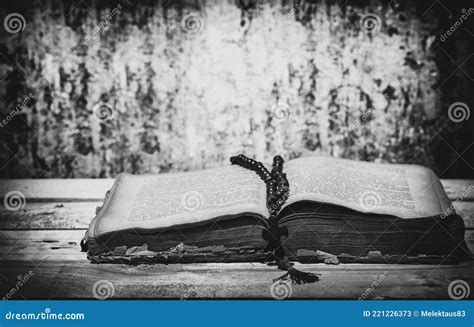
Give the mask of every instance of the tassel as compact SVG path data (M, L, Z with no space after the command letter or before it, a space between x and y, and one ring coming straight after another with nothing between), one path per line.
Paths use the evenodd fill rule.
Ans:
M283 235L287 237L288 235L288 230L286 226L282 227L278 226L277 220L269 222L274 226L267 229L263 229L262 236L268 243L267 244L266 250L273 249L272 257L276 260L279 269L288 271L287 273L278 278L274 279L273 282L278 282L282 283L290 281L294 285L299 285L309 283L314 283L319 281L318 274L309 273L303 272L294 268L286 256L284 249L279 238Z
M80 242L81 252L87 252L88 250L88 242L87 244L88 236L88 231L86 231L84 236L81 240Z
M88 250L88 231L86 231L83 238L82 238L80 242L81 252L87 252Z
M285 258L278 260L278 268L287 271L287 273L278 278L274 279L273 282L280 282L280 283L284 282L291 281L293 285L299 285L309 283L314 283L319 281L318 274L308 273L298 270L292 266L287 257L283 257Z
M87 240L84 238L80 241L81 251L82 252L87 252L88 250Z
M292 285L299 285L309 283L314 283L318 281L319 281L319 277L317 276L321 274L317 274L303 272L292 267L289 267L287 273L273 280L274 283L277 282L283 283L291 280Z

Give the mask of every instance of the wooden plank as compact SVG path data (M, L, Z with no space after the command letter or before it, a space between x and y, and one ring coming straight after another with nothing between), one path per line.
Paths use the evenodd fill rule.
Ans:
M0 293L6 294L14 287L19 277L28 275L32 276L11 298L39 299L86 298L94 298L94 284L108 285L112 298L175 298L179 299L198 298L271 298L272 279L279 277L283 273L274 267L258 263L221 264L183 264L165 265L161 264L133 266L121 265L103 265L91 264L85 261L69 261L29 261L3 261L2 266L2 281L0 281ZM449 298L447 289L451 281L462 279L474 286L474 267L472 263L453 266L414 266L358 264L331 266L320 264L305 265L297 264L296 268L306 271L320 274L320 281L313 284L291 285L291 298L326 299L357 299L365 294L367 299L445 299ZM474 297L471 291L470 299Z
M35 231L22 230L18 231L0 231L0 263L2 267L0 279L0 294L8 294L22 276L32 276L11 298L43 299L56 298L93 298L93 285L100 280L106 280L113 284L114 291L113 298L270 298L271 280L283 274L273 266L257 263L162 264L130 266L119 264L92 264L86 259L86 254L80 251L79 242L83 235L84 230L47 230ZM430 265L343 264L337 265L311 264L295 264L302 270L321 274L321 281L315 284L292 286L292 298L337 298L356 299L369 289L368 298L405 299L437 299L448 298L447 288L450 282L457 279L462 279L474 286L474 262L465 262L458 265L446 266ZM474 246L474 231L468 231L467 237L469 245ZM375 281L377 286L373 287Z
M449 198L453 201L461 198L465 201L474 201L474 180L464 179L441 179L441 183Z
M80 251L80 242L85 233L85 230L41 230L35 231L19 230L17 231L0 231L0 260L24 260L22 261L37 260L52 261L57 260L80 261L86 260L86 254Z
M103 200L107 191L112 187L114 179L6 179L1 181L0 186L0 197L3 199L8 192L15 191L21 192L28 201L96 201Z
M96 207L102 205L102 202L26 202L23 210L11 211L5 208L4 206L0 207L0 229L68 229L87 228L95 215Z
M3 179L0 184L0 197L4 198L7 193L11 191L18 191L23 193L26 199L33 201L95 201L102 200L106 192L112 187L113 179ZM464 201L474 201L474 180L449 179L441 181L450 199L454 200L458 199L463 195ZM467 192L470 188L471 186L471 191Z
M101 201L93 202L26 202L24 210L12 211L7 210L4 206L0 206L0 229L70 229L87 228L90 222L95 215L95 211L96 207L102 205ZM467 202L457 202L453 203L455 210L464 220L467 229L474 229L474 202Z

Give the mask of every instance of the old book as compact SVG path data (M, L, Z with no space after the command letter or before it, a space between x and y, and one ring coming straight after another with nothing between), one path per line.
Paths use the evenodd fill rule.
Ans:
M306 157L287 161L284 166L290 185L290 196L279 214L279 225L288 227L289 237L283 237L283 244L289 257L294 259L298 250L322 251L336 255L365 256L373 250L385 255L456 255L464 259L470 255L464 243L465 228L462 218L454 212L439 180L431 170L417 165L378 164L325 157ZM111 253L121 248L132 248L146 245L147 251L156 252L167 251L181 245L196 249L214 246L234 254L240 249L262 251L266 245L261 235L269 214L266 205L266 186L254 172L238 166L230 165L224 167L176 174L142 175L120 174L91 224L86 237L90 257Z

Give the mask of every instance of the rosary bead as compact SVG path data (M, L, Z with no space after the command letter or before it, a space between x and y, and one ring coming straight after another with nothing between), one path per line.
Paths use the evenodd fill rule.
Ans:
M282 173L282 167L280 166L274 166L271 172L274 175L278 173Z
M279 163L283 164L284 160L283 159L280 155L278 155L274 157L273 160L274 163Z
M287 187L283 185L280 185L275 189L279 192L283 194L287 193L288 191Z
M284 186L289 187L289 183L286 177L286 174L284 173L282 173L282 183Z

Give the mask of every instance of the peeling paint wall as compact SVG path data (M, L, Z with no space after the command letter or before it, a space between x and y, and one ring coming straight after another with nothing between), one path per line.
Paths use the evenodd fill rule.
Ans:
M468 79L457 71L458 81L445 80L450 72L433 46L439 39L438 34L446 19L440 8L423 7L408 1L375 2L365 1L350 2L343 7L339 1L210 1L118 2L83 1L79 3L43 0L41 4L24 9L25 30L14 35L2 33L0 73L6 76L1 83L2 116L6 116L31 92L32 100L1 130L0 177L112 177L119 172L144 173L190 170L222 165L233 153L242 152L268 162L274 154L282 154L288 159L304 155L317 154L383 162L419 163L445 174L452 153L440 154L440 135L455 141L459 135L473 136L466 124L456 125L449 121L446 111L450 103L466 95ZM461 161L451 168L462 166L465 170L447 170L451 177L472 174ZM380 20L367 21L368 14L375 14ZM5 7L2 17L13 9ZM443 93L448 85L455 91Z

